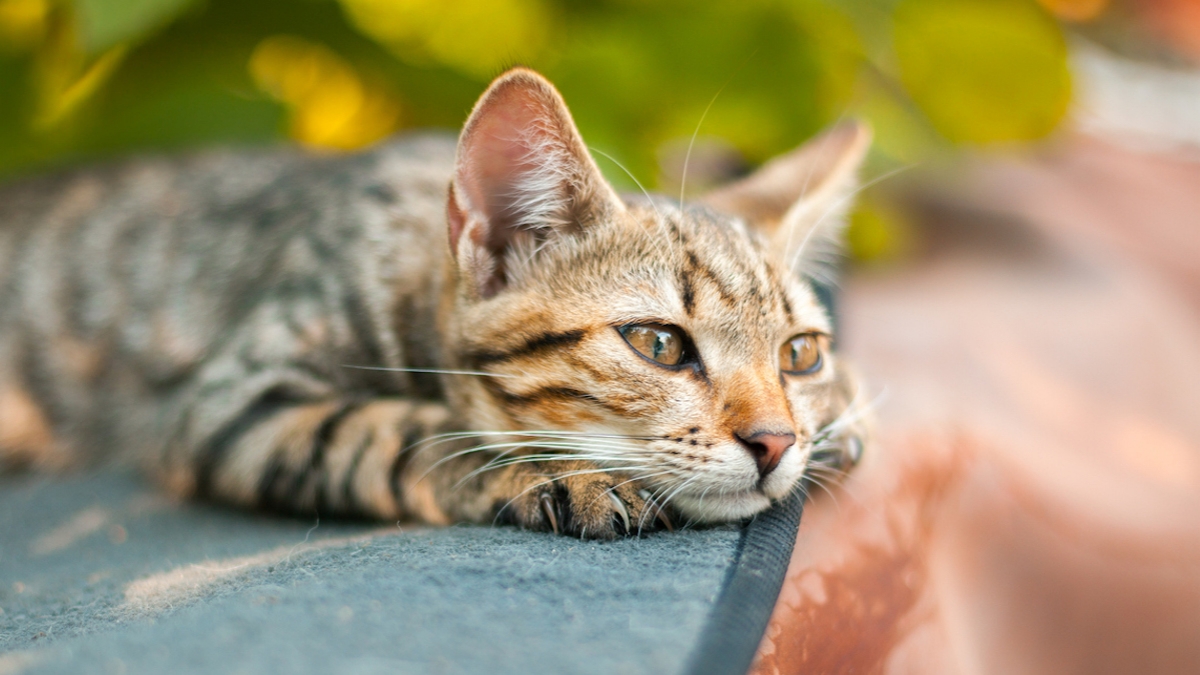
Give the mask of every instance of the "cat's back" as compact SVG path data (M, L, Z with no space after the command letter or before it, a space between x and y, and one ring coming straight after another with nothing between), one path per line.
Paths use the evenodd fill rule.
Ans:
M195 220L228 225L269 212L336 209L366 198L393 205L401 198L442 197L453 165L455 141L449 134L425 133L398 137L369 151L352 154L323 154L290 147L209 150L181 156L150 156L133 158L0 182L0 235L7 239L33 228L42 230L127 222Z
M148 290L157 295L173 278L198 291L269 273L266 268L279 269L278 253L302 237L316 252L330 258L362 257L364 241L374 251L406 243L421 245L443 227L445 193L454 157L454 139L447 135L426 134L401 137L367 152L349 155L316 154L295 148L208 151L180 157L144 157L0 183L0 321L11 317L17 300L71 304L81 300L81 292L119 286L134 294Z
M445 247L445 200L456 147L452 136L426 134L401 137L358 154L319 154L292 148L207 151L184 156L135 158L0 184L0 398L35 401L55 427L85 428L82 420L101 418L116 403L131 408L175 389L238 335L299 316L321 316L325 321L383 330L383 297L429 294L430 279L438 278ZM0 428L0 446L12 434Z

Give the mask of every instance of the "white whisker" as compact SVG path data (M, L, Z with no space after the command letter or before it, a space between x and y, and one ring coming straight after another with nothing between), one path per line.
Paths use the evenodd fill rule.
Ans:
M840 505L834 492L813 472L809 472L807 476L808 481L825 491L833 501L836 509L840 512Z
M846 205L867 189L883 181L907 170L914 168L920 165L915 163L891 170L857 187L848 194L831 203L825 210L823 214L814 221L789 262L789 268L794 269L799 262L813 234L818 231L826 218L835 213L839 212L842 207ZM826 282L831 280L818 279L818 281Z
M532 442L512 442L494 443L471 447L448 455L440 459L425 471L418 480L419 482L444 463L466 455L500 449L507 450L488 462L489 464L507 456L514 450L525 447L545 449L557 449L574 451L567 455L552 455L556 458L561 457L565 459L585 459L589 457L603 457L593 451L598 448L608 450L637 450L628 446L600 443L594 443L587 445L575 443L538 441ZM607 460L635 461L627 455L607 456ZM528 455L523 455L519 457L528 457Z
M678 496L682 491L700 478L700 475L695 475L684 481L666 496L663 501L664 506L670 504L671 500Z
M659 437L604 433L595 433L582 431L524 429L516 431L488 430L478 431L462 431L448 432L428 437L430 439L446 437L497 436L564 437L576 437L648 441L663 440Z
M664 511L665 507L657 502L658 493L647 490L643 490L640 495L646 501L648 508L644 509L642 515L639 519L638 524L638 533L640 537L644 525L646 517L655 511ZM676 472L674 475L678 475Z
M889 391L885 388L872 400L864 404L859 404L861 391L857 391L847 408L832 421L822 427L813 440L814 447L829 439L832 435L846 427L863 419L880 405L886 398Z
M487 437L520 437L530 439L527 444L532 444L537 439L546 438L554 440L586 440L599 441L632 449L639 449L638 445L631 443L620 443L624 441L642 441L661 440L651 437L630 436L615 434L592 434L584 432L549 431L543 430L525 430L521 431L465 431L447 432L430 436L404 449L423 452L435 446L458 440Z
M633 471L643 467L638 466L630 467L599 468L591 469L584 469L558 474L547 476L548 480L537 484L538 485L543 485L570 477L581 475L587 475L599 473L624 472ZM471 477L484 472L480 468L470 474L456 483L453 489L457 489ZM527 492L530 488L517 495L519 497ZM574 459L569 457L564 457L561 459Z
M801 189L799 193L802 199L807 194L813 178L816 175L817 163L809 163L806 168L805 178ZM788 229L783 251L791 250L792 241L797 229L793 227ZM801 249L807 243L807 235L805 241L801 243ZM838 117L840 119L831 126L834 126L841 121L842 117Z
M606 158L622 170L632 180L645 196L653 209L660 220L662 216L650 194L639 180L619 161L609 154L596 148L589 146L589 151L600 155Z
M573 452L569 453L550 453L510 456L512 453L504 453L491 460L481 467L473 471L472 475L488 470L495 469L517 464L550 461L590 461L595 463L608 462L631 462L646 464L650 460L617 455L605 455L587 452Z
M716 92L704 110L692 134L685 156L681 177L679 206L681 214L684 209L686 185L686 178L690 161L690 157L698 134L707 115L721 94L741 71L759 53L757 48L729 77Z
M681 214L683 212L686 187L686 178L692 152L696 138L706 116L724 89L729 84L728 80L717 92L710 101L704 110L691 137L686 153L681 176L680 197L679 201Z
M440 369L408 368L365 366L342 364L343 368L374 371L401 372L464 375L503 378L517 378L517 375L493 373L480 371Z

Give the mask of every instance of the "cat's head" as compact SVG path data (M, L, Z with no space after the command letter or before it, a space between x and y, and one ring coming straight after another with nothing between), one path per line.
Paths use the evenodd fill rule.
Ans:
M822 436L855 395L844 365L831 348L833 325L813 290L813 280L829 273L829 254L836 253L857 168L869 143L869 132L857 123L845 123L738 182L683 207L669 198L621 197L603 180L556 89L538 74L519 68L500 77L479 100L461 135L448 208L449 239L456 272L456 291L446 330L455 367L487 374L453 376L449 392L476 430L495 432L488 439L509 452L523 439L533 448L574 453L630 475L692 520L711 521L742 517L758 512L794 488L817 445L839 442Z

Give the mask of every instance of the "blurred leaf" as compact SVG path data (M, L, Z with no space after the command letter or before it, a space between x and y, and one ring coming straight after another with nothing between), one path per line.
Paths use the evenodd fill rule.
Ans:
M41 41L46 31L50 9L49 0L0 0L0 53L24 51L33 47Z
M910 252L913 245L912 227L899 211L869 199L864 199L852 214L846 235L847 247L852 258L857 261L868 263L879 263L895 260Z
M76 77L64 81L62 86L47 92L38 115L34 118L34 128L40 131L44 131L56 126L96 92L113 74L125 57L129 47L124 44L119 44L99 56Z
M29 151L27 139L23 137L25 121L30 112L27 108L29 102L12 94L28 89L29 70L25 59L10 58L0 54L0 101L5 101L0 107L0 174L6 173L12 169L30 160L27 156Z
M380 84L366 82L347 61L328 48L293 36L281 35L266 38L255 49L249 60L249 69L258 86L286 105L291 113L290 136L307 145L338 149L356 149L377 141L397 130L401 108L395 97Z
M1065 20L1080 22L1089 21L1096 18L1106 10L1110 4L1109 0L1037 0L1040 4L1056 16Z
M283 118L281 107L268 100L258 100L236 95L218 84L204 78L189 77L173 80L151 90L134 87L113 92L96 109L98 115L79 121L79 138L70 149L72 153L84 156L143 148L170 149L201 144L254 143L277 137Z
M1031 138L1047 132L1061 116L1069 91L1063 42L1057 26L1035 2L1084 2L1088 0L745 0L735 3L698 3L688 0L148 0L0 0L0 35L19 35L0 53L0 171L111 153L215 143L277 141L286 136L323 147L357 148L401 126L458 129L489 79L511 64L522 63L543 72L561 89L585 138L614 182L635 190L635 181L678 191L690 138L698 138L686 185L700 187L704 159L711 181L784 152L848 113L874 121L879 141L875 162L912 164L953 148L953 143ZM304 48L277 49L284 34Z
M1067 111L1071 87L1065 41L1057 25L1029 0L905 0L897 8L893 33L902 84L939 131L952 141L980 143L1038 139L1052 131Z
M121 42L138 40L170 21L195 0L75 0L81 39L86 50L91 53L103 51Z
M833 118L844 113L858 83L858 76L866 58L866 50L851 18L842 11L822 2L809 0L794 4L794 15L803 32L803 39L811 43L813 57L818 67L818 81L813 96L826 116Z
M753 0L741 3L690 3L673 0L607 4L565 3L562 49L543 65L544 72L560 87L588 141L613 154L649 188L657 182L659 149L682 139L684 148L694 133L701 137L720 137L732 143L753 164L798 144L844 112L852 97L862 57L850 21L819 0Z
M393 50L401 58L419 63L432 61L453 67L473 75L484 77L494 74L498 69L516 62L527 62L540 54L550 36L552 20L549 6L541 0L340 0L352 22L362 31Z
M874 131L872 154L878 158L887 158L889 168L915 165L929 158L933 153L950 151L954 147L938 134L929 121L906 97L901 97L883 87L870 87L856 104L853 110L857 116L870 121Z

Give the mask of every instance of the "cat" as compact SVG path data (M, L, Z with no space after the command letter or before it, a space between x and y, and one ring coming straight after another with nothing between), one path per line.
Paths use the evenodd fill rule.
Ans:
M861 123L845 122L745 178L686 204L648 194L622 197L603 179L556 88L532 70L514 69L497 78L476 103L458 140L428 134L402 137L359 155L331 156L287 150L210 152L180 159L145 159L18 181L0 189L0 456L6 465L71 466L101 458L137 461L171 491L248 508L430 522L502 523L604 540L686 522L709 523L749 517L790 493L807 471L850 468L862 452L863 424L853 413L857 381L832 346L832 320L812 289L829 270L871 134Z

